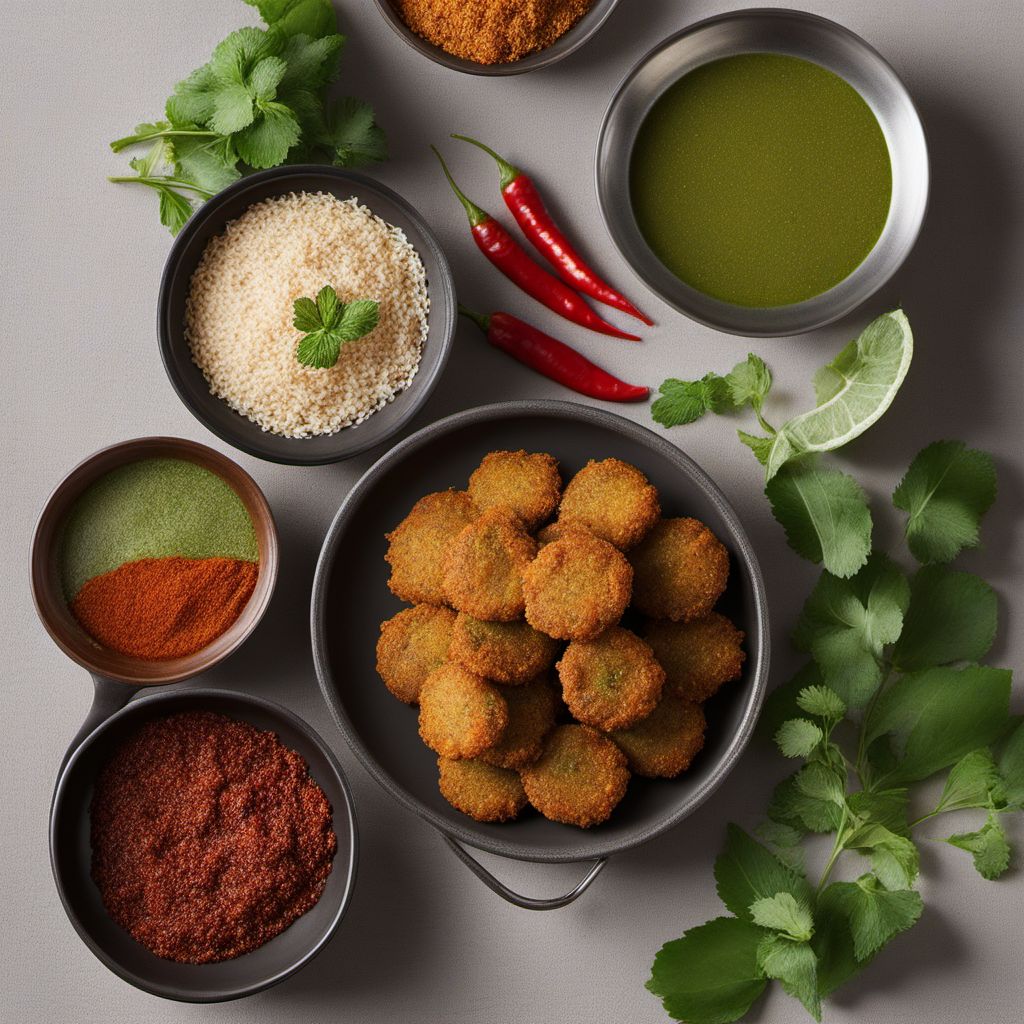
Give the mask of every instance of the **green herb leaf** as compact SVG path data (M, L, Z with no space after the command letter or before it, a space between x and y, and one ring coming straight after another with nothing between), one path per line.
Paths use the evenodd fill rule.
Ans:
M159 207L161 223L167 227L173 234L177 234L188 220L193 211L192 206L189 200L169 187L159 188Z
M845 803L845 790L846 780L830 767L818 762L812 762L799 771L796 776L796 786L800 793L814 800L834 804L841 808Z
M322 141L332 152L332 161L336 166L347 167L382 161L387 157L387 143L383 132L375 123L373 111L369 105L353 97L345 97L336 101L326 117L326 129Z
M773 794L767 813L772 820L806 831L818 833L834 832L839 828L842 818L842 805L834 800L807 794L797 782L805 769L778 784ZM815 769L821 769L825 766L817 765Z
M1024 808L1024 722L1021 722L1012 732L1000 751L998 762L1000 778L996 791L997 798L1008 807L1015 809Z
M981 808L990 806L993 792L1000 786L1000 776L991 752L981 748L966 755L952 766L936 809L943 812L971 808Z
M975 868L982 877L988 880L993 880L1001 876L1009 867L1011 853L1008 839L1001 823L995 813L990 813L985 825L976 832L954 834L944 841L971 853Z
M923 566L911 580L911 597L902 633L893 652L894 663L903 670L912 670L961 661L977 661L990 649L995 637L997 626L997 600L995 592L985 581L969 573L951 571L941 565Z
M792 677L784 683L776 687L766 698L757 727L758 734L767 742L774 742L774 737L784 722L800 715L802 708L798 699L801 692L805 689L823 684L820 670L815 662L809 661Z
M819 726L807 719L798 718L785 721L776 734L775 740L777 745L784 756L792 758L807 758L824 739L824 734Z
M904 576L889 558L876 552L852 579L842 580L826 572L821 577L805 604L793 636L793 642L800 649L811 653L821 670L824 680L850 707L862 707L869 701L882 679L883 648L899 639L904 614L909 602L909 586Z
M796 698L798 706L807 713L831 721L838 721L844 717L847 709L845 704L838 694L826 686L818 685L811 685L800 690Z
M728 1024L744 1016L763 991L766 983L763 971L758 961L758 947L765 933L755 925L733 917L719 917L701 926L689 930L681 938L665 944L656 956L647 988L661 998L666 1011L673 1019L694 1024Z
M732 406L740 407L750 404L755 411L760 412L764 401L772 386L772 375L764 361L754 353L750 353L745 361L738 363L725 378L731 397Z
M856 573L867 561L871 547L872 522L866 494L853 478L837 470L822 468L804 461L784 466L767 484L766 490L775 518L783 527L790 546L801 556L824 567L835 576L848 577Z
M235 135L235 143L239 155L244 162L257 169L274 167L284 162L290 150L299 140L301 133L300 125L290 108L281 103L260 101L259 114L253 123Z
M653 403L651 412L655 421L664 426L669 427L691 423L702 417L705 413L721 411L731 406L730 387L726 379L714 373L709 373L699 380L684 381L673 378L665 379L659 389L660 397Z
M898 835L881 824L871 823L854 828L844 839L844 847L867 852L876 876L888 890L898 890L910 888L916 879L919 871L919 857L917 849L913 842L905 836Z
M281 54L286 66L285 75L281 78L279 93L281 97L288 97L290 106L292 93L296 91L312 97L318 91L336 78L340 69L340 57L346 38L339 34L331 34L318 38L311 38L308 34L290 36L284 43Z
M791 867L787 865L736 825L730 824L727 828L726 845L714 864L714 873L719 897L728 909L739 918L748 922L752 920L749 908L755 901L772 896L780 892L786 892L803 901L810 895L806 879Z
M165 112L168 121L174 124L208 124L214 113L214 96L217 84L211 65L206 63L176 85L172 96L166 101Z
M994 501L996 493L996 475L993 460L987 453L967 448L961 441L941 441L929 445L917 455L892 496L895 506L909 514L905 529L910 550L921 563L948 562L964 548L978 546L980 520Z
M818 991L817 958L813 948L805 942L795 942L779 935L768 935L763 938L758 947L757 955L759 965L767 977L778 980L787 993L800 1001L816 1021L821 1021L821 999Z
M379 321L379 302L372 300L355 300L344 305L342 309L340 319L336 317L335 330L342 342L350 342L362 337L374 329Z
M1009 721L1010 671L972 665L962 669L940 667L907 674L883 692L865 724L866 738L869 745L882 736L890 735L896 764L883 771L876 783L901 784L921 780L950 765L977 748L990 745L1005 731Z
M874 876L867 874L856 881L832 883L823 893L846 917L850 926L856 960L864 961L898 934L910 928L918 920L923 909L923 903L919 894L913 890L891 891L884 888Z
M293 324L295 328L303 332L311 332L321 329L324 325L319 309L315 301L307 297L302 297L294 301L294 315Z
M861 823L873 822L882 825L890 831L900 836L908 836L910 832L907 813L909 800L908 790L904 786L890 789L868 791L862 790L849 794L847 800L849 808Z
M337 29L337 17L331 0L245 0L245 2L256 8L265 23L277 31L289 35L304 34L315 39L335 33Z
M840 987L865 968L872 958L871 953L859 961L855 953L850 915L851 903L842 889L837 890L834 884L824 889L817 897L814 913L815 933L810 943L817 957L817 979L819 995L824 998Z
M376 327L379 317L379 303L373 300L355 300L347 304L340 301L333 287L325 284L314 300L307 297L296 299L294 305L293 324L300 331L308 332L298 345L297 358L300 363L315 368L329 368L337 362L342 345L363 337Z
M762 465L766 465L774 442L771 437L763 437L750 434L742 430L738 430L737 433L740 440L753 452L755 456Z
M806 942L813 933L813 921L809 905L804 901L798 901L790 892L780 892L770 897L765 897L754 901L749 908L750 917L755 924L782 933L799 942Z
M221 190L240 178L240 173L237 167L238 156L230 139L222 136L211 138L199 136L189 137L174 137L169 143L169 154L174 164L176 177L190 181L212 194Z

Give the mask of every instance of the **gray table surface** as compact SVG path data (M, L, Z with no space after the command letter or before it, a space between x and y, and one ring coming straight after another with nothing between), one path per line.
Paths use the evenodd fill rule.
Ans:
M2 489L4 676L0 930L0 1019L34 1022L301 1021L547 1022L664 1020L659 1003L642 988L660 943L720 912L710 869L729 819L752 826L783 766L775 754L753 747L714 799L675 831L612 862L590 892L570 909L540 916L506 906L452 857L431 829L396 805L349 756L316 687L308 640L308 598L315 559L329 518L373 456L322 469L284 468L235 455L267 492L283 534L282 573L272 607L257 634L207 681L277 698L313 723L337 749L354 789L363 856L351 911L329 949L302 973L267 993L234 1004L203 1008L172 1004L137 992L106 971L80 943L59 906L47 860L46 815L56 764L90 704L90 681L48 641L31 608L26 569L31 528L46 494L74 463L101 446L140 434L173 433L228 450L193 420L164 379L153 330L158 277L170 242L148 192L105 183L125 163L105 143L159 113L172 84L253 13L236 0L3 2L0 53L2 224L5 478ZM997 455L1002 496L985 529L986 547L963 561L992 580L1004 601L994 662L1013 666L1024 650L1019 604L1024 573L1018 510L1024 498L1024 437L1021 430L1024 242L1022 215L1024 10L1019 0L805 0L806 8L842 21L880 49L905 79L923 112L932 150L935 189L924 234L898 279L846 321L808 337L751 343L693 324L647 295L611 247L595 206L592 156L602 114L615 83L648 48L687 23L734 6L718 0L625 0L590 46L551 70L516 78L470 79L427 63L390 32L369 0L342 0L341 16L350 36L342 86L374 103L391 140L392 158L374 174L418 205L450 255L461 296L480 307L507 307L555 330L609 367L647 382L726 369L752 347L768 358L776 374L778 417L809 404L809 376L873 315L902 301L916 330L917 352L908 380L888 416L840 459L874 496L883 539L893 535L887 496L911 456L930 439L958 436ZM998 884L980 881L961 852L927 845L923 853L924 918L828 1007L829 1021L1018 1022L1024 987L1018 947L1023 884L1019 868ZM481 261L427 148L457 129L481 136L530 168L601 267L657 318L641 350L556 323ZM795 665L786 637L814 572L788 550L760 492L758 468L725 422L709 420L669 435L715 476L740 512L762 558L772 605L776 683ZM564 397L559 389L483 345L472 328L463 327L447 372L415 426L475 404L533 396ZM504 879L534 894L553 894L573 882L581 870L486 860ZM497 209L494 172L485 157L447 144L465 188ZM799 1005L774 992L753 1019L788 1023L806 1019ZM647 423L641 405L623 411Z

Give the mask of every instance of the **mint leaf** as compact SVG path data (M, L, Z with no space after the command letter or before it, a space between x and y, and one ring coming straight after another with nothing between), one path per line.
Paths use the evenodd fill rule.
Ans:
M811 463L801 462L787 464L767 483L766 490L775 517L785 531L788 544L801 556L824 567L835 576L850 577L867 562L871 546L872 521L865 493L853 478L837 470L821 468Z
M322 326L329 329L337 326L337 320L339 316L339 299L333 287L326 284L318 293L315 300L316 309Z
M373 109L367 104L350 96L336 101L327 115L325 135L321 141L332 151L332 161L336 166L347 167L382 161L387 157L387 145L384 133L375 123Z
M903 614L909 604L909 585L895 564L883 554L876 552L855 576L846 581L824 572L805 604L793 636L794 646L811 653L821 670L825 682L851 707L862 707L869 701L882 679L883 648L897 640L902 628Z
M831 721L838 721L846 715L846 705L836 692L825 686L819 685L811 685L800 690L796 699L798 706L807 713Z
M981 519L994 500L996 493L996 475L992 457L983 451L969 449L959 441L940 441L929 445L917 455L893 495L893 505L909 514L905 529L910 550L921 563L948 562L964 548L978 546Z
M755 456L762 465L766 465L773 445L773 439L770 437L763 437L750 434L742 430L738 430L737 433L740 440L753 452Z
M902 633L893 652L894 663L903 670L912 670L961 661L977 661L987 653L995 638L997 626L997 599L994 591L985 581L969 573L952 571L940 565L923 566L911 580L911 597Z
M856 881L832 883L823 893L848 920L853 941L854 953L857 961L864 961L898 934L910 928L918 920L923 909L923 903L919 894L913 890L889 891L882 887L874 876L867 874Z
M1024 808L1024 721L1012 732L1001 750L998 761L1000 780L997 790L998 799L1009 807L1015 809Z
M778 783L774 792L767 813L772 820L800 829L817 833L835 832L839 827L842 817L842 805L831 798L808 795L797 781L804 770Z
M759 926L780 932L799 942L806 942L813 933L813 921L809 905L804 901L798 901L790 892L779 892L772 896L755 900L748 909L752 921Z
M991 752L986 749L973 751L962 758L951 768L935 811L950 811L962 809L988 807L991 801L992 792L1000 786L1000 776Z
M686 932L682 938L666 943L656 956L647 988L661 998L666 1012L675 1019L693 1024L728 1024L743 1017L764 990L766 982L757 954L759 944L765 933L755 925L732 917L720 917Z
M947 838L946 842L971 853L974 866L982 877L988 880L994 880L1000 876L1008 869L1011 853L1008 840L1002 825L995 813L990 813L985 825L979 831L955 834Z
M304 296L294 301L293 323L297 330L308 332L300 341L296 355L300 363L315 368L329 368L337 363L342 345L359 339L374 329L379 321L379 303L374 300L355 300L349 303L341 302L332 286L325 284L314 300Z
M795 942L778 935L769 935L762 939L758 947L757 956L759 965L767 977L778 980L787 993L800 1001L816 1021L821 1021L821 999L818 991L817 958L813 948L805 942Z
M869 857L876 876L888 890L897 890L910 888L918 876L919 868L919 855L916 847L910 839L896 834L880 824L870 823L855 828L845 837L844 844L847 848L865 852Z
M789 720L783 723L776 734L775 739L777 745L784 756L791 758L807 758L825 738L821 728L810 720L800 718Z
M342 306L340 317L336 317L335 330L341 342L350 342L362 337L374 329L379 321L379 302L372 300L355 300Z
M336 364L340 354L340 342L333 331L318 330L310 333L301 339L296 351L296 359L301 363L312 368L325 369L332 367Z
M1004 732L1009 721L1010 671L972 665L964 669L934 668L905 675L882 693L864 727L868 745L883 736L890 736L896 764L884 769L875 783L903 784L924 779L980 747L990 745ZM869 755L873 755L873 748L868 746Z
M753 902L785 891L800 899L808 899L809 893L806 879L794 869L787 865L736 825L730 824L727 828L726 845L714 864L714 874L718 894L724 905L739 918L748 922L752 920L749 909Z
M714 373L709 373L699 380L685 381L673 378L665 379L659 389L660 397L653 403L651 411L655 421L664 426L669 427L692 423L707 413L721 411L731 406L730 389L726 379Z
M295 300L293 324L295 328L303 332L310 332L319 330L325 326L317 305L315 301L307 297L302 297Z
M733 406L740 407L750 404L755 411L760 412L764 401L772 386L772 375L764 361L754 353L750 353L745 361L736 364L725 378Z

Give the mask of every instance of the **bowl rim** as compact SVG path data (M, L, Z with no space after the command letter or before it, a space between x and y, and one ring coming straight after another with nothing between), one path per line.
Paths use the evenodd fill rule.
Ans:
M523 74L548 67L573 54L588 42L604 24L621 0L607 0L605 8L596 13L592 7L561 37L545 48L525 56L514 62L486 65L452 55L418 35L406 25L390 0L374 0L376 7L394 32L411 48L434 63L453 71L480 77L505 77ZM559 49L559 41L577 29L583 29L572 42Z
M313 727L285 706L253 694L213 687L190 687L140 695L100 723L76 748L62 769L54 787L47 832L51 872L65 914L84 944L110 971L136 988L158 997L187 1003L213 1003L230 1001L248 996L276 985L304 967L322 951L334 936L350 905L355 885L359 851L358 826L350 788L336 755ZM250 984L225 988L206 994L198 994L177 986L151 983L106 953L94 939L71 905L62 874L58 869L55 851L57 840L57 823L62 811L69 779L87 750L107 731L125 718L138 713L139 708L164 703L181 703L196 699L212 698L256 707L273 719L282 720L301 733L320 751L343 797L344 808L332 807L333 820L343 811L349 830L347 875L339 904L325 930L307 950L287 967ZM334 862L341 851L340 844Z
M95 451L74 465L49 493L37 517L30 547L29 565L30 587L35 611L46 632L64 654L86 670L105 679L136 686L159 686L179 682L212 668L235 652L250 636L265 615L275 590L280 560L280 544L273 513L263 491L247 471L225 454L193 440L169 436L146 436L121 441ZM88 645L95 641L76 642L77 634L65 619L66 601L62 593L56 593L51 571L62 524L75 503L88 487L118 467L149 458L178 458L198 464L223 480L243 501L260 545L257 585L238 618L225 632L195 653L164 662L132 658L97 646L94 653ZM131 674L130 667L144 668L143 675Z
M451 267L434 232L412 204L388 186L367 175L326 164L287 164L243 176L205 202L189 219L175 238L165 260L161 274L157 302L157 335L162 364L169 382L183 405L209 431L234 448L256 458L277 464L310 466L331 464L349 459L388 442L412 420L432 393L445 369L452 350L457 320L455 287ZM409 385L395 397L406 396L408 400L387 431L375 440L348 442L350 427L341 429L328 437L347 440L339 450L316 456L301 454L303 438L288 438L296 447L295 455L272 455L253 446L241 432L224 428L216 418L207 415L204 402L195 402L180 378L171 355L184 341L176 342L168 328L171 282L179 271L185 248L200 228L219 218L221 230L228 221L219 215L224 203L247 190L312 175L329 177L370 193L376 192L398 207L420 235L438 267L437 281L431 282L428 293L432 303L438 294L442 295L446 315L439 331L437 361L425 377L418 372ZM211 393L209 400L227 404ZM236 416L253 426L240 412Z
M925 128L919 109L904 81L885 57L863 37L840 22L811 12L784 7L751 7L721 13L698 20L667 36L644 54L631 66L614 89L603 114L596 147L594 174L595 192L606 230L619 254L633 273L656 297L692 321L733 336L759 338L783 337L806 334L838 321L865 303L895 276L916 244L928 213L931 188L930 156ZM757 19L808 24L848 40L888 75L913 116L915 129L920 137L922 152L920 209L911 231L907 233L900 257L877 283L838 302L824 304L823 300L866 265L878 249L892 215L892 206L881 235L864 259L849 275L826 291L798 303L774 307L767 307L768 311L792 311L793 321L781 327L754 328L749 324L729 323L696 310L685 299L665 292L625 254L612 214L614 198L608 194L603 182L606 165L615 160L629 161L630 154L609 154L607 140L614 112L632 81L649 62L683 38L719 24ZM758 308L713 300L723 307L723 311L758 312ZM812 304L825 306L819 314L800 321L796 314ZM869 103L875 118L881 120L875 108ZM775 52L767 46L763 52ZM652 261L659 259L651 252Z
M569 401L537 399L495 403L461 411L427 425L390 450L365 472L343 501L326 534L314 576L310 617L314 663L320 688L335 721L353 753L371 777L397 801L446 836L483 851L508 858L539 863L565 863L600 858L633 849L676 826L706 801L732 771L753 735L767 689L770 658L770 630L768 604L762 571L752 544L738 516L720 488L696 462L669 441L645 427L608 411ZM478 833L472 825L445 819L404 789L369 752L337 697L326 651L326 618L327 586L351 511L379 478L409 454L431 443L437 437L477 422L541 415L586 423L614 430L662 455L704 493L728 525L730 542L744 566L753 594L753 617L757 625L757 646L748 652L749 663L756 666L749 681L746 702L740 722L716 766L702 787L649 827L634 827L630 834L617 840L604 839L599 831L581 832L549 852Z

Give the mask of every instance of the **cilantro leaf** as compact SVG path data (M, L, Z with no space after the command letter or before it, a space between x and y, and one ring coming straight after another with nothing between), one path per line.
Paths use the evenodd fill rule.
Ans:
M679 939L666 943L656 956L647 988L661 998L666 1012L675 1019L693 1024L728 1024L743 1017L764 990L766 981L756 953L765 932L749 922L730 917L719 917L701 926L689 930Z
M787 993L800 1001L816 1021L821 1021L821 1000L818 989L817 968L817 958L813 948L804 941L795 942L779 935L767 935L760 941L757 953L758 963L767 977L778 980Z
M725 848L715 861L714 872L718 895L727 908L740 919L751 922L750 905L760 899L770 897L780 892L787 892L804 901L810 895L806 879L794 869L787 865L736 825L728 824Z
M216 81L211 64L204 64L177 84L172 95L165 104L165 113L168 121L175 124L186 123L207 124L213 115Z
M854 828L844 839L844 847L865 852L869 857L876 876L888 890L898 890L910 888L916 879L919 871L919 857L917 848L909 838L898 835L880 824L872 823Z
M738 430L737 433L740 440L753 452L755 456L762 465L766 465L773 445L773 439L770 437L763 437L750 434L742 430Z
M819 726L807 719L797 718L784 722L776 734L775 739L777 745L784 756L791 758L807 758L824 739L824 734Z
M875 783L903 784L924 779L980 747L992 744L1005 730L1009 721L1010 671L970 665L962 669L938 667L904 675L882 693L864 726L869 756L873 756L873 742L883 736L890 736L896 763L883 769Z
M850 918L851 902L842 890L837 890L835 885L830 885L817 896L814 913L815 931L810 943L817 957L817 979L819 995L824 998L840 987L862 970L872 958L874 954L869 954L862 959L856 957Z
M772 385L772 375L764 361L754 353L750 353L745 361L736 364L725 378L731 397L732 404L738 408L748 404L759 413Z
M169 229L172 234L177 234L188 220L193 211L190 201L179 193L168 187L158 188L159 198L159 210L161 223Z
M310 95L336 78L340 69L340 56L346 38L339 34L331 34L317 39L304 34L289 37L283 45L281 56L287 67L280 83L280 93L286 95L295 89Z
M178 177L191 181L211 193L216 193L240 178L241 174L237 167L238 156L230 139L222 136L209 137L201 135L173 137L170 141L170 154Z
M812 685L801 689L797 696L796 701L799 707L808 714L828 720L837 721L843 718L846 713L846 705L836 692L825 686L819 685Z
M772 820L806 832L824 833L836 831L840 826L842 818L842 805L831 799L807 794L798 781L804 769L779 783L775 789L767 813Z
M848 795L847 802L851 811L861 823L872 822L882 825L895 834L905 836L909 835L908 814L909 793L905 786L882 790L861 790Z
M714 373L709 373L699 380L685 381L673 378L665 379L659 389L660 397L653 403L651 411L655 421L664 426L669 427L691 423L699 419L708 412L718 412L730 407L732 403L728 380Z
M769 897L764 897L754 901L748 909L752 921L759 926L780 932L799 942L806 942L813 933L813 921L809 905L804 901L798 901L791 893L783 891Z
M1000 752L998 763L1000 777L997 793L999 800L1009 807L1015 809L1024 808L1024 722L1020 722L1010 735Z
M856 573L867 561L871 548L872 521L865 492L853 478L837 470L821 468L811 463L798 462L785 465L767 484L766 491L775 517L785 530L788 543L801 556L823 567L835 576L848 577Z
M987 453L967 448L961 441L940 441L929 445L916 456L893 495L893 504L908 514L905 530L910 550L921 563L948 562L964 548L978 546L980 520L996 497L996 475L993 460Z
M881 683L883 648L899 639L904 614L909 602L909 584L895 564L883 554L875 552L855 576L846 581L824 572L805 604L793 636L794 646L811 653L821 670L825 682L851 707L863 707Z
M256 7L263 21L275 31L291 36L301 34L316 38L335 33L337 29L337 17L331 0L244 0L251 6Z
M990 813L984 826L976 832L953 834L945 840L949 844L970 852L975 868L982 877L988 880L993 880L1001 876L1009 867L1011 853L1008 839L1001 823L995 813Z
M935 811L950 811L969 808L989 807L992 794L1000 785L1000 776L991 752L985 748L966 754L951 768Z
M363 337L375 328L379 319L379 303L374 300L355 300L349 303L341 302L332 286L325 284L314 300L303 296L294 302L293 323L296 329L305 333L298 346L296 355L300 363L315 368L330 368L337 362L342 345Z
M902 670L912 670L961 661L975 661L984 656L994 642L997 626L997 600L995 592L985 581L969 573L952 571L939 564L920 568L911 581L911 597L902 633L893 652L893 660Z
M923 909L923 903L919 894L913 890L890 891L881 886L873 875L866 874L854 882L834 882L824 891L835 907L847 918L853 940L854 952L857 961L864 961L898 934L910 928L918 920Z
M332 151L332 161L336 166L347 167L385 160L388 154L386 139L382 130L376 125L372 108L366 103L351 97L344 97L335 102L326 117L324 135L321 141Z
M803 795L817 801L834 804L840 807L844 806L846 780L830 767L820 762L811 762L798 772L795 779L797 788Z

